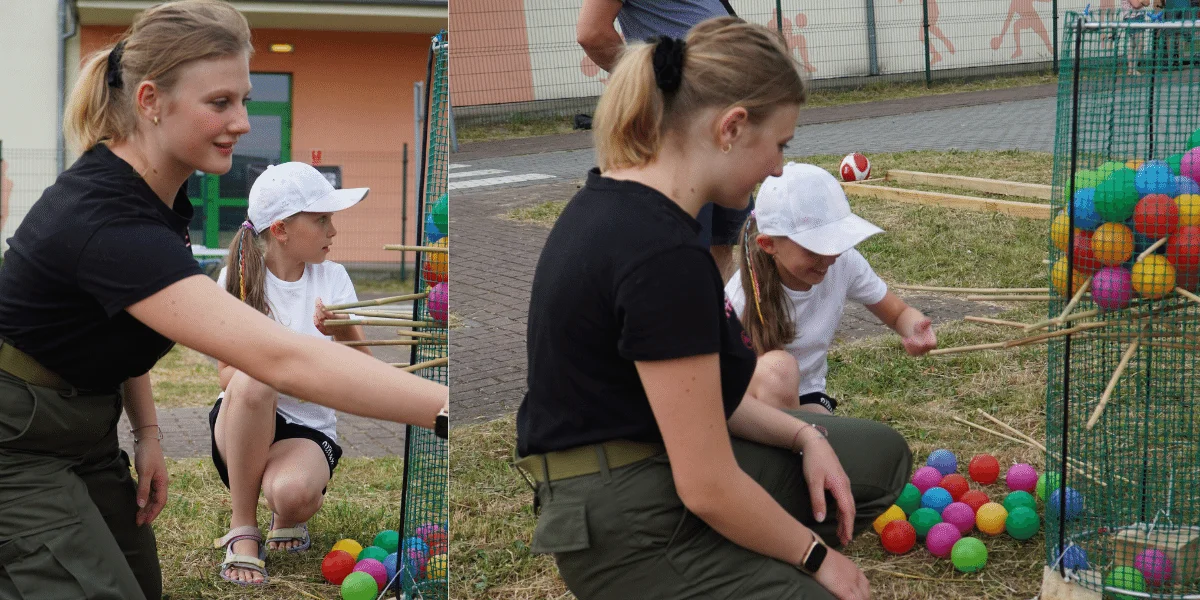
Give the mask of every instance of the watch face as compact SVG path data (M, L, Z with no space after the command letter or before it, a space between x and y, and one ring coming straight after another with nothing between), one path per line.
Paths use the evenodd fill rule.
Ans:
M811 573L815 573L820 567L827 554L827 548L823 544L817 543L813 548L805 562L804 568Z

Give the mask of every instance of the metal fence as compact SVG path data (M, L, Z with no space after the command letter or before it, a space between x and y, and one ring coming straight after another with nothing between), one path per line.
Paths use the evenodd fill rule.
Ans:
M1117 8L1120 0L863 0L848 4L816 4L793 0L731 0L732 8L743 18L779 31L815 87L855 87L878 83L915 81L930 84L939 80L1056 70L1065 12ZM454 0L450 21L455 40L451 48L451 80L454 117L460 126L591 112L608 76L594 64L576 42L576 22L583 0ZM1197 0L1165 0L1184 7Z

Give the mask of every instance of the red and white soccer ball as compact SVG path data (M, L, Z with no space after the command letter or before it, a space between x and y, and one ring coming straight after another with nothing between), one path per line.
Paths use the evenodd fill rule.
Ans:
M841 163L840 168L840 173L843 180L848 182L864 180L870 178L871 167L870 162L862 153L854 153L846 156Z

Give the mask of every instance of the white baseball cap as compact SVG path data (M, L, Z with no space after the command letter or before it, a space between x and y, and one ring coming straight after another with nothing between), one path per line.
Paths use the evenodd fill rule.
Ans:
M256 233L261 233L276 222L301 212L323 213L340 211L353 206L366 197L370 188L336 189L317 168L301 162L289 162L270 166L254 182L249 193L248 208L248 218Z
M809 164L787 163L781 177L768 177L760 187L754 212L759 232L771 236L787 237L811 252L828 256L840 255L871 236L884 230L852 213L846 195L836 178L822 168Z

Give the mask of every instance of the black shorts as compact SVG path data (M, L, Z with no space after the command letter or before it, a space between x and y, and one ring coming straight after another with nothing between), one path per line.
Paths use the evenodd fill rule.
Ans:
M700 235L702 243L709 246L729 246L738 244L741 229L755 204L752 197L747 207L741 210L728 208L710 203L705 205L697 216L697 220L701 223L702 229Z
M806 404L819 404L828 410L831 414L835 412L838 402L835 398L829 396L823 392L810 392L799 396L799 404L802 406Z
M342 449L335 441L320 431L301 425L289 423L277 411L273 443L286 439L300 438L312 440L321 448L326 459L331 478L342 454ZM222 402L219 398L210 411L209 416L210 434L213 462L224 485L228 488L229 484L227 467L219 452L215 438L215 425Z

